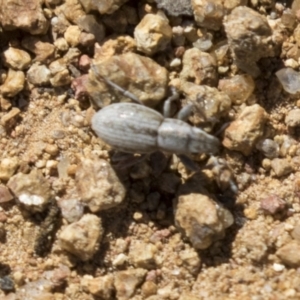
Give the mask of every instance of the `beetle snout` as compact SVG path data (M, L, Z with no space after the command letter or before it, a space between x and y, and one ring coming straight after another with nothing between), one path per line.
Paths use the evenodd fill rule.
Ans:
M214 155L218 153L220 148L221 143L220 143L219 139L214 136L213 136L198 128L194 127L192 127L192 134L191 136L192 138L190 142L190 147L189 147L192 153L201 153L212 154Z

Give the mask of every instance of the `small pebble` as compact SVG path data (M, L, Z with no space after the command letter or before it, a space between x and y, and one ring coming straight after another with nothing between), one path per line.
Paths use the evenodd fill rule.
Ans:
M276 254L280 259L284 265L294 267L299 267L300 265L300 243L297 241L291 241L277 250Z
M0 278L0 289L6 292L13 291L14 289L14 283L12 279L9 276L5 276Z
M281 212L285 210L287 206L286 202L278 196L276 195L270 195L263 199L262 199L260 204L261 208L265 213L273 215L279 212Z
M215 239L219 239L224 237L225 229L231 226L234 222L232 214L226 209L216 203L213 199L201 194L193 194L179 196L175 214L175 220L177 227L184 231L185 234L192 244L195 249L205 249L209 247Z
M283 158L284 159L278 158L276 158L272 160L271 165L272 168L276 175L276 176L280 177L285 176L289 174L293 171L293 169L291 165L287 159Z
M62 231L59 236L60 243L62 248L67 251L73 254L79 258L83 261L86 261L92 258L99 246L99 242L101 241L103 233L103 229L101 223L101 219L95 215L89 214L85 214L80 220L69 225L65 227Z
M135 28L134 33L134 37L137 45L137 49L142 52L148 55L152 55L159 51L165 50L171 40L172 36L172 30L169 24L168 19L159 15L150 14L146 14L140 22Z

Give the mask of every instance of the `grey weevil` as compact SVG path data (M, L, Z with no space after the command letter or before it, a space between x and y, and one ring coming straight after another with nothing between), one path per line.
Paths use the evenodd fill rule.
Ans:
M189 155L196 153L216 154L219 151L220 143L218 139L199 128L191 126L183 121L190 107L184 108L182 112L178 114L179 119L167 118L155 110L140 104L134 103L114 103L103 108L94 115L92 119L92 128L99 137L105 142L117 150L129 153L134 153L147 154L159 150L180 155ZM140 100L130 93L106 78L101 77L107 84L112 86L120 91L134 101L140 103ZM164 115L169 115L170 103L178 98L174 92L171 97L166 100L164 107ZM94 72L100 77L95 67L92 66Z
M191 154L202 153L213 155L218 153L220 148L220 142L218 138L205 132L201 128L194 127L183 121L192 109L188 106L181 110L178 115L178 119L165 117L155 110L141 104L140 100L135 96L106 78L102 77L97 71L94 65L91 66L96 75L106 82L109 85L115 88L130 98L137 103L117 103L109 105L103 108L94 115L92 119L92 128L98 137L115 149L127 153L149 154L159 150L178 155L185 165L189 166L195 170L194 166L188 158ZM171 102L178 98L175 93L165 101L164 110L164 116L170 115L169 111L171 106ZM229 184L232 190L236 191L236 185L230 180ZM214 158L215 165L218 165L216 158Z

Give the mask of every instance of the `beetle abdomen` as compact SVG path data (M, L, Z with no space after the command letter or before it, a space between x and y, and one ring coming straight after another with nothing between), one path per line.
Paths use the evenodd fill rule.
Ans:
M131 103L116 103L105 107L95 114L92 119L92 128L99 137L108 144L118 150L131 153L150 153L157 150L157 141L158 129L163 120L163 116L154 110L144 106Z

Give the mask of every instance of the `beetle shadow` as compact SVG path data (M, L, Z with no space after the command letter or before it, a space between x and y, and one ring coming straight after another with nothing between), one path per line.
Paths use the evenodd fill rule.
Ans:
M123 243L128 244L123 252L128 255L129 250L130 238L135 234L135 230L139 230L139 224L152 224L153 232L153 238L162 230L175 226L174 215L174 211L176 207L176 198L185 193L201 193L207 194L211 198L213 193L215 200L221 203L234 214L235 224L226 230L226 234L225 239L222 239L219 245L217 241L206 251L199 251L200 258L208 264L216 264L216 259L211 258L210 252L212 248L214 253L218 253L218 263L224 263L231 258L231 246L236 234L243 224L242 207L236 207L235 202L235 195L229 191L223 193L215 186L211 186L207 189L203 187L207 181L205 174L200 171L191 176L183 185L180 181L180 176L168 168L169 162L169 158L158 152L151 155L148 159L125 170L115 169L117 175L127 190L127 195L123 202L116 207L97 213L102 220L102 226L104 230L103 238L97 251L91 260L87 262L82 262L76 261L76 271L82 275L87 273L86 266L90 267L88 273L96 276L100 270L111 268L111 261L103 258L116 255L114 251L115 245L111 246L111 242L120 239ZM138 169L144 166L151 168L151 173L148 177L140 178L136 178L134 174L138 174ZM168 179L163 183L164 177L168 177L171 175L178 178L174 185L168 185ZM126 261L123 265L117 267L117 271L126 270L131 265ZM162 241L167 243L168 237L162 237ZM189 243L188 239L184 239L185 242ZM157 201L156 206L152 203ZM151 194L151 201L148 200ZM156 199L157 194L159 199Z

